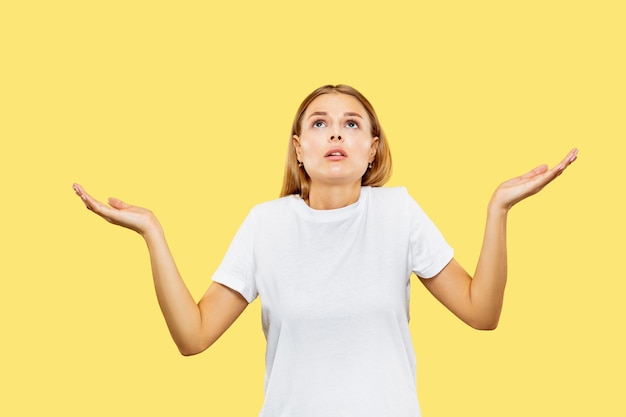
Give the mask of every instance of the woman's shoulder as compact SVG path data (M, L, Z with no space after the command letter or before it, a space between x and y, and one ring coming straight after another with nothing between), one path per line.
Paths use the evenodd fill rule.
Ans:
M402 186L396 186L392 187L363 187L369 189L369 192L374 199L387 200L404 200L410 197L406 187Z
M251 210L251 214L260 215L264 216L269 214L273 215L277 215L284 214L286 211L291 210L298 204L301 199L298 195L290 195L288 196L282 197L272 200L270 200L256 204Z
M421 208L415 199L410 194L406 187L402 186L395 186L393 187L371 187L370 194L370 200L373 205L382 209L396 213L400 216L400 213L415 213L415 211L421 211Z

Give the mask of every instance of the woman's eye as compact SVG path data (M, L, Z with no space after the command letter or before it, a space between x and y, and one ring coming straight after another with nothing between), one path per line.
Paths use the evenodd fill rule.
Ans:
M316 128L320 128L325 126L325 123L323 121L319 120L320 121L316 121L313 123L313 127Z
M346 123L346 127L353 129L358 128L358 124L354 121L349 121Z

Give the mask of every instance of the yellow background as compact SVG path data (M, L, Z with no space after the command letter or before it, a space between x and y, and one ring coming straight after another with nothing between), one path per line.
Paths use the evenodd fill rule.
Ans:
M497 183L544 163L555 164L572 146L580 147L579 161L544 192L514 209L509 219L510 278L501 325L494 333L470 330L433 300L416 280L412 292L412 328L418 361L419 395L425 417L474 416L625 416L624 395L625 362L624 171L626 96L625 9L621 1L530 1L324 2L133 2L37 1L3 2L0 8L0 176L1 180L0 269L0 415L133 416L199 415L256 416L262 402L264 341L261 330L259 301L255 302L216 345L200 356L183 358L170 339L154 297L146 250L139 236L111 226L86 211L70 186L78 181L101 200L111 195L154 209L163 224L180 269L194 296L201 296L239 224L253 205L278 196L291 118L305 94L325 83L348 83L360 89L376 107L391 144L396 169L390 185L406 185L453 245L460 261L472 272L481 243L486 204Z

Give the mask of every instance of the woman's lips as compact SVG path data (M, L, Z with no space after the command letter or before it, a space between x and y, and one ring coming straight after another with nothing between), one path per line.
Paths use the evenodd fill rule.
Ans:
M331 160L338 160L345 159L347 156L346 152L342 149L336 148L337 149L332 149L328 151L325 155L325 158Z

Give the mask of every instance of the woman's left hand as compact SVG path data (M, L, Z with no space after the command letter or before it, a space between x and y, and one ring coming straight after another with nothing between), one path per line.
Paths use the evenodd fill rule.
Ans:
M540 165L524 175L511 179L501 184L496 190L492 198L491 203L504 210L509 210L512 206L526 198L537 193L557 177L573 162L577 159L578 149L572 149L562 161L551 169L546 165Z

